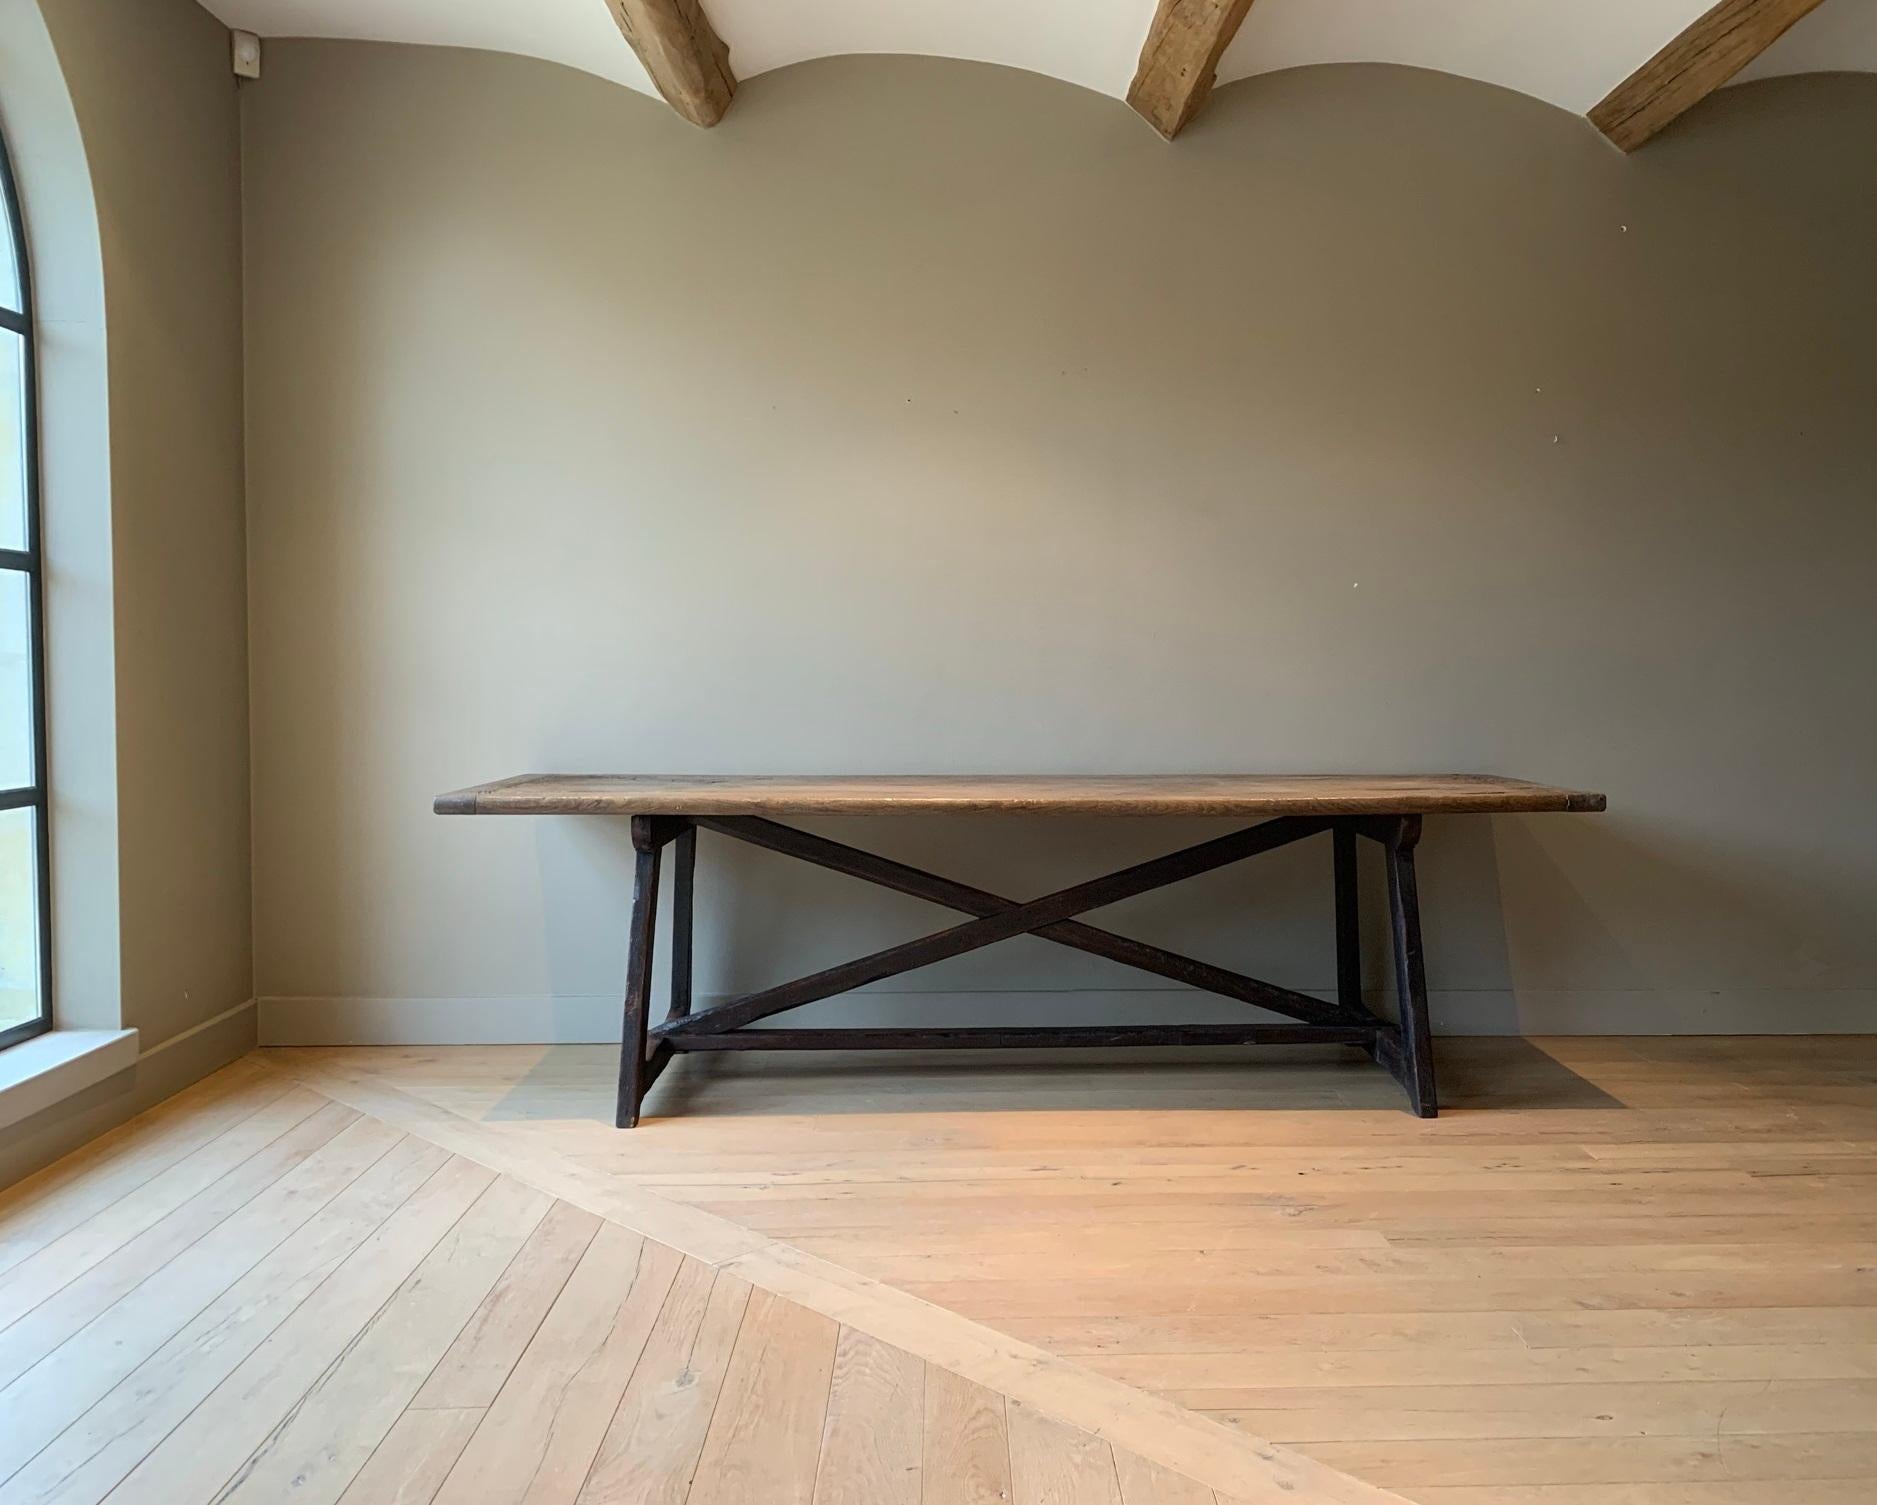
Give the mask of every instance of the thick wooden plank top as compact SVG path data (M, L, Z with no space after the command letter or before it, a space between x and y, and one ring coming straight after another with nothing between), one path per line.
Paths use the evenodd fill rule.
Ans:
M1297 814L1388 815L1447 813L1590 812L1606 809L1605 796L1508 778L1462 774L1418 775L816 775L586 775L521 775L441 795L433 806L439 814L820 815L963 813L1236 816Z

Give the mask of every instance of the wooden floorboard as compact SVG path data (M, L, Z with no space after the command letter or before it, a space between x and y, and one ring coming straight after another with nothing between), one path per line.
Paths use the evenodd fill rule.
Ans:
M1112 1454L1116 1478L1122 1505L1218 1505L1218 1497L1214 1492L1179 1474L1120 1449L1114 1449Z
M1877 1045L1857 1040L1448 1042L1449 1113L1410 1120L1361 1070L1329 1058L1274 1074L1254 1064L927 1061L679 1064L633 1135L609 1128L610 1052L581 1049L290 1053L237 1065L0 1197L0 1505L300 1500L336 1505L679 1505L751 1500L898 1505L1269 1505L1277 1500L1345 1505L1838 1505L1877 1494Z
M391 1297L368 1320L246 1460L215 1498L241 1505L261 1505L290 1498L311 1505L333 1505L397 1423L422 1385L552 1204L546 1196L505 1177L488 1185Z
M165 1171L268 1102L283 1096L291 1085L271 1075L252 1056L225 1069L41 1171L0 1192L0 1273L6 1273L67 1233L156 1181Z
M216 1358L236 1352L242 1328L258 1328L270 1306L258 1293L260 1266L284 1273L303 1260L271 1256L330 1203L344 1205L340 1195L397 1144L397 1134L378 1124L357 1123L206 1236L148 1274L144 1281L28 1365L36 1341L22 1357L22 1372L0 1394L7 1425L0 1429L0 1480L93 1407L127 1385L119 1400L128 1400L142 1388L133 1378L141 1373L152 1382L167 1369L160 1356L177 1344L178 1358L189 1349L192 1330L213 1356L192 1373L206 1376ZM35 1337L35 1311L0 1335L0 1348L18 1333ZM441 1154L412 1144L427 1162L440 1162ZM370 1229L356 1221L337 1225L361 1236ZM294 1250L319 1251L319 1234ZM57 1311L57 1297L40 1310ZM146 1398L159 1405L164 1398L153 1392Z
M838 1505L1009 1505L1014 1457L1031 1499L1050 1502L1094 1458L1121 1505L1216 1500L1213 1490L1165 1466L1117 1453L1095 1434L1026 1408L1014 1446L1005 1419L1015 1403L887 1341L491 1169L300 1089L258 1094L198 1136L166 1137L168 1164L140 1161L153 1183L213 1146L220 1175L150 1223L181 1189L122 1198L143 1210L103 1225L128 1235L71 1281L52 1288L29 1256L1 1286L22 1311L5 1332L30 1334L0 1416L0 1502L319 1502L323 1505L639 1505L754 1501ZM141 1251L149 1267L137 1281L116 1266ZM69 1212L83 1177L57 1180Z
M683 1257L615 1224L602 1224L439 1492L439 1505L465 1505L485 1501L572 1502L576 1499L665 1302Z
M483 1419L483 1410L473 1409L408 1409L401 1415L341 1497L341 1505L429 1505Z
M217 1246L226 1246L230 1236L223 1227L358 1120L355 1113L337 1104L329 1103L220 1180L0 1330L0 1393L30 1367L104 1314L129 1292L183 1260L185 1253L210 1235L217 1235ZM277 1218L278 1195L264 1203L267 1221ZM238 1231L254 1222L252 1214L233 1226Z
M681 1505L688 1496L748 1305L751 1287L737 1278L688 1258L677 1273L659 1320L602 1441L579 1496L579 1505Z
M751 1293L687 1500L693 1505L737 1505L759 1497L779 1505L810 1505L817 1474L838 1336L837 1325L821 1315L758 1289Z
M1072 1429L1016 1401L1008 1406L1007 1417L1014 1505L1123 1505L1112 1446L1100 1438Z
M494 1404L518 1359L532 1341L598 1232L600 1219L558 1201L549 1208L467 1324L462 1327L411 1403L413 1409L484 1410Z
M1682 1492L1804 1481L1877 1485L1868 1443L1877 1394L1877 1039L1443 1041L1444 1115L1428 1123L1408 1119L1370 1068L1335 1052L1264 1061L918 1057L679 1062L654 1091L643 1128L624 1136L609 1127L611 1051L603 1047L317 1052L296 1059L349 1073L485 1134L502 1152L628 1203L640 1196L692 1209L770 1240L725 1262L849 1320L820 1286L848 1280L849 1297L873 1305L886 1338L920 1349L919 1301L1194 1413L1201 1413L1413 1499L1473 1488L1626 1490L1639 1505L1672 1505ZM1010 1372L975 1369L1007 1390Z
M65 1424L21 1466L10 1458L0 1462L0 1502L101 1501L181 1425L446 1162L447 1154L432 1145L392 1134L387 1147L382 1126L370 1125L377 1133L365 1149L371 1163L322 1209L172 1332L173 1314L128 1297L124 1317L145 1333L152 1352L94 1402L83 1393L51 1421ZM189 1277L214 1285L215 1273L196 1270ZM18 1384L31 1383L35 1371L28 1371Z
M1010 1459L1006 1400L1001 1394L975 1384L940 1367L928 1364L924 1378L924 1416L922 1446L923 1505L997 1505L1010 1499Z
M364 1334L375 1316L491 1184L493 1177L481 1168L455 1158L448 1160L365 1240L126 1476L114 1494L139 1505L190 1505L240 1492L248 1469L264 1464L282 1430L329 1369Z
M1217 1491L1249 1500L1322 1501L1345 1505L1383 1505L1397 1496L1167 1400L1118 1382L841 1266L715 1215L684 1206L600 1170L574 1170L555 1149L423 1101L340 1056L276 1053L271 1059L334 1098L471 1157L488 1167L554 1190L603 1217L673 1244L683 1253L731 1271L748 1283L950 1368L985 1386L1029 1402L1071 1425L1091 1430L1168 1467L1191 1474Z
M843 1327L837 1340L813 1498L815 1505L922 1505L925 1364L919 1358L856 1329Z

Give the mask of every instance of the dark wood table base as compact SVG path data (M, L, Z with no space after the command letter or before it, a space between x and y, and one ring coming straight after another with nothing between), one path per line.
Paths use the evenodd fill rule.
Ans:
M1341 1044L1361 1047L1403 1086L1412 1112L1431 1119L1437 1111L1414 857L1422 816L1288 814L1027 902L1015 901L755 815L634 815L631 825L636 857L616 1122L622 1129L637 1125L646 1093L676 1053L695 1051ZM947 929L694 1013L692 1009L692 925L697 835L701 828L950 908L972 917ZM772 1015L1027 933L1280 1015L1287 1022L1079 1027L748 1028ZM1080 922L1078 915L1326 832L1333 844L1338 999L1328 1002ZM1386 863L1399 1024L1379 1018L1364 1006L1356 860L1359 837L1379 843ZM651 981L661 857L666 846L674 847L673 953L668 1018L651 1025Z

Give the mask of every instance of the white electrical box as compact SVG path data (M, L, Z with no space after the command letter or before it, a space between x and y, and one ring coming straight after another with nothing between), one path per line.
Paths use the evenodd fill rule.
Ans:
M232 32L232 58L233 70L237 77L247 79L259 79L261 75L261 38L254 33L237 30Z

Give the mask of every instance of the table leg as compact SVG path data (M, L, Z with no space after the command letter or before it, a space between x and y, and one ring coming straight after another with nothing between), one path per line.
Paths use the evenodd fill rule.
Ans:
M693 905L697 834L696 827L688 825L674 843L672 942L669 1018L680 1018L690 1015L693 995Z
M616 1121L619 1128L636 1127L648 1079L646 1056L648 1017L656 923L661 843L651 822L637 816L631 821L635 860L634 890L629 921L627 977L623 1015Z
M1334 892L1337 992L1340 1006L1354 1015L1367 1012L1362 990L1361 966L1360 903L1358 878L1357 833L1353 823L1340 820L1334 828Z
M1407 1092L1412 1110L1422 1118L1436 1117L1438 1105L1427 997L1414 851L1421 833L1421 817L1409 816L1398 819L1383 843L1386 857L1396 990L1398 1002L1397 1059L1385 1063Z

